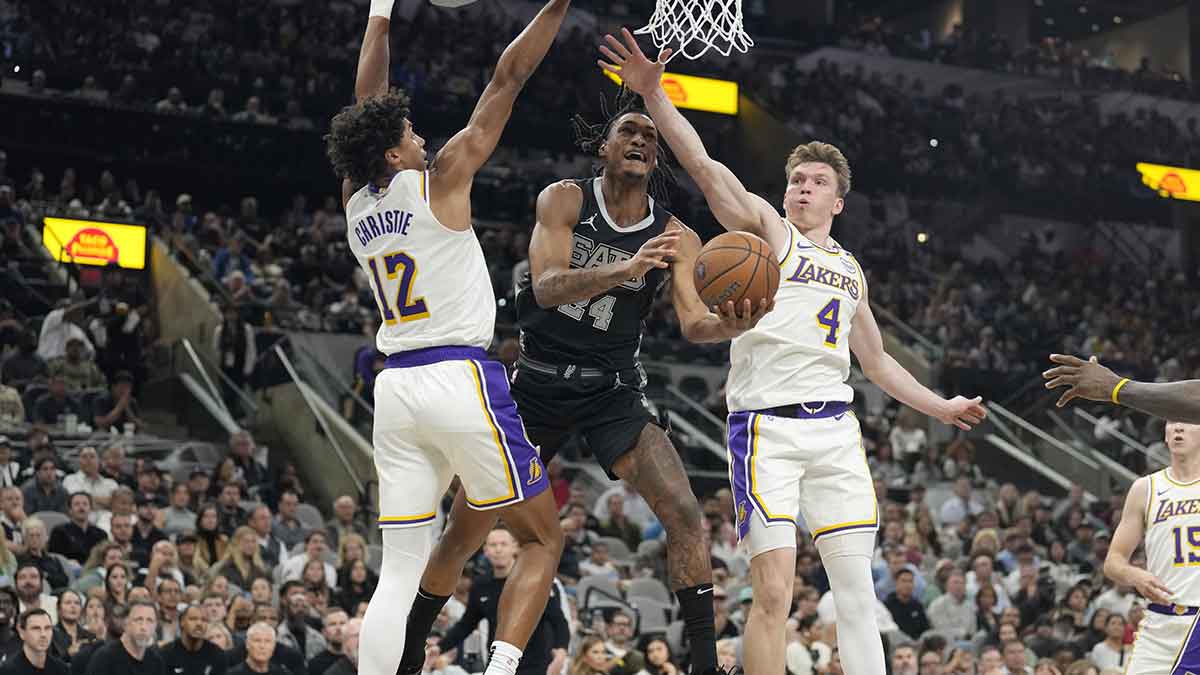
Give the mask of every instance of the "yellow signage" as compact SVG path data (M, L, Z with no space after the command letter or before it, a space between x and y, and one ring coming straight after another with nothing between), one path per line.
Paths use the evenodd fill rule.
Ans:
M1194 201L1200 201L1200 170L1191 169L1146 163L1137 163L1136 168L1141 173L1143 183L1157 192L1163 197Z
M121 268L141 270L145 268L146 250L146 228L142 226L48 217L44 219L43 244L56 261L87 265L104 266L116 262Z
M738 86L737 82L669 73L664 73L661 84L671 100L677 107L734 116L738 115ZM605 74L619 85L623 82L619 76L605 70Z

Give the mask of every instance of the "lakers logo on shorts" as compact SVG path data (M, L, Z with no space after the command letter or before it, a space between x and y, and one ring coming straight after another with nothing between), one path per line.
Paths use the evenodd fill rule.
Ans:
M738 504L737 515L737 524L740 525L746 521L747 515L746 505L744 501Z
M1174 609L1175 615L1183 615L1187 613L1188 609L1186 606L1179 605L1175 605Z
M542 477L542 468L538 458L535 457L530 459L529 468L529 478L527 482L527 485L531 486L537 483Z

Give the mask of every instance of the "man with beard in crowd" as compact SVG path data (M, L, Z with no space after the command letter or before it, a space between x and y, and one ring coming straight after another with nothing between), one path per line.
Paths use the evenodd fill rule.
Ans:
M331 667L323 675L356 675L358 667L359 639L362 623L361 619L356 618L348 621L342 631L342 642L343 656Z
M205 636L208 625L205 619L203 609L198 605L193 604L186 607L180 619L180 637L162 649L162 656L167 670L175 675L225 675L227 668L226 654L213 643L206 640Z
M346 612L339 608L326 610L323 619L323 629L322 634L326 642L327 648L308 661L309 672L315 675L322 674L336 662L343 654L343 630L349 618Z
M2 587L0 591L0 666L21 648L21 643L18 635L14 628L14 621L18 615L19 599L14 589L10 587Z
M123 632L119 640L112 641L99 648L92 657L87 667L87 675L165 675L165 663L161 654L152 649L157 623L157 609L150 601L132 600L129 604Z
M25 561L20 564L16 576L16 589L20 602L19 609L21 613L30 609L39 608L48 612L53 622L57 623L56 603L54 597L48 594L43 594L43 578L41 570L35 562Z

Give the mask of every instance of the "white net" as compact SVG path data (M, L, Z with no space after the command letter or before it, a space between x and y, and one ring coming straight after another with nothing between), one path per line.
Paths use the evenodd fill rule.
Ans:
M659 51L668 46L673 49L670 59L681 54L692 60L698 59L712 49L727 57L735 50L744 53L755 44L745 31L743 23L742 0L656 0L656 8L648 25L634 32L638 34L650 34Z

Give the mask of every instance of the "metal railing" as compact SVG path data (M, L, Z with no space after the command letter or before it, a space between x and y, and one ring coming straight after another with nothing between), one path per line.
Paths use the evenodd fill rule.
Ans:
M257 413L257 403L243 389L230 378L209 358L194 346L188 338L181 338L179 342L185 353L205 384L209 392L219 404L227 415L234 417L225 400L223 393L210 376L210 372L215 373L218 379L237 396L243 406L246 413L251 416Z
M1124 446L1142 454L1151 462L1167 467L1170 463L1170 457L1164 452L1156 452L1147 446L1117 429L1108 429L1107 432L1115 438L1122 442ZM1102 421L1083 409L1076 407L1073 412L1077 417L1093 425L1097 425Z

